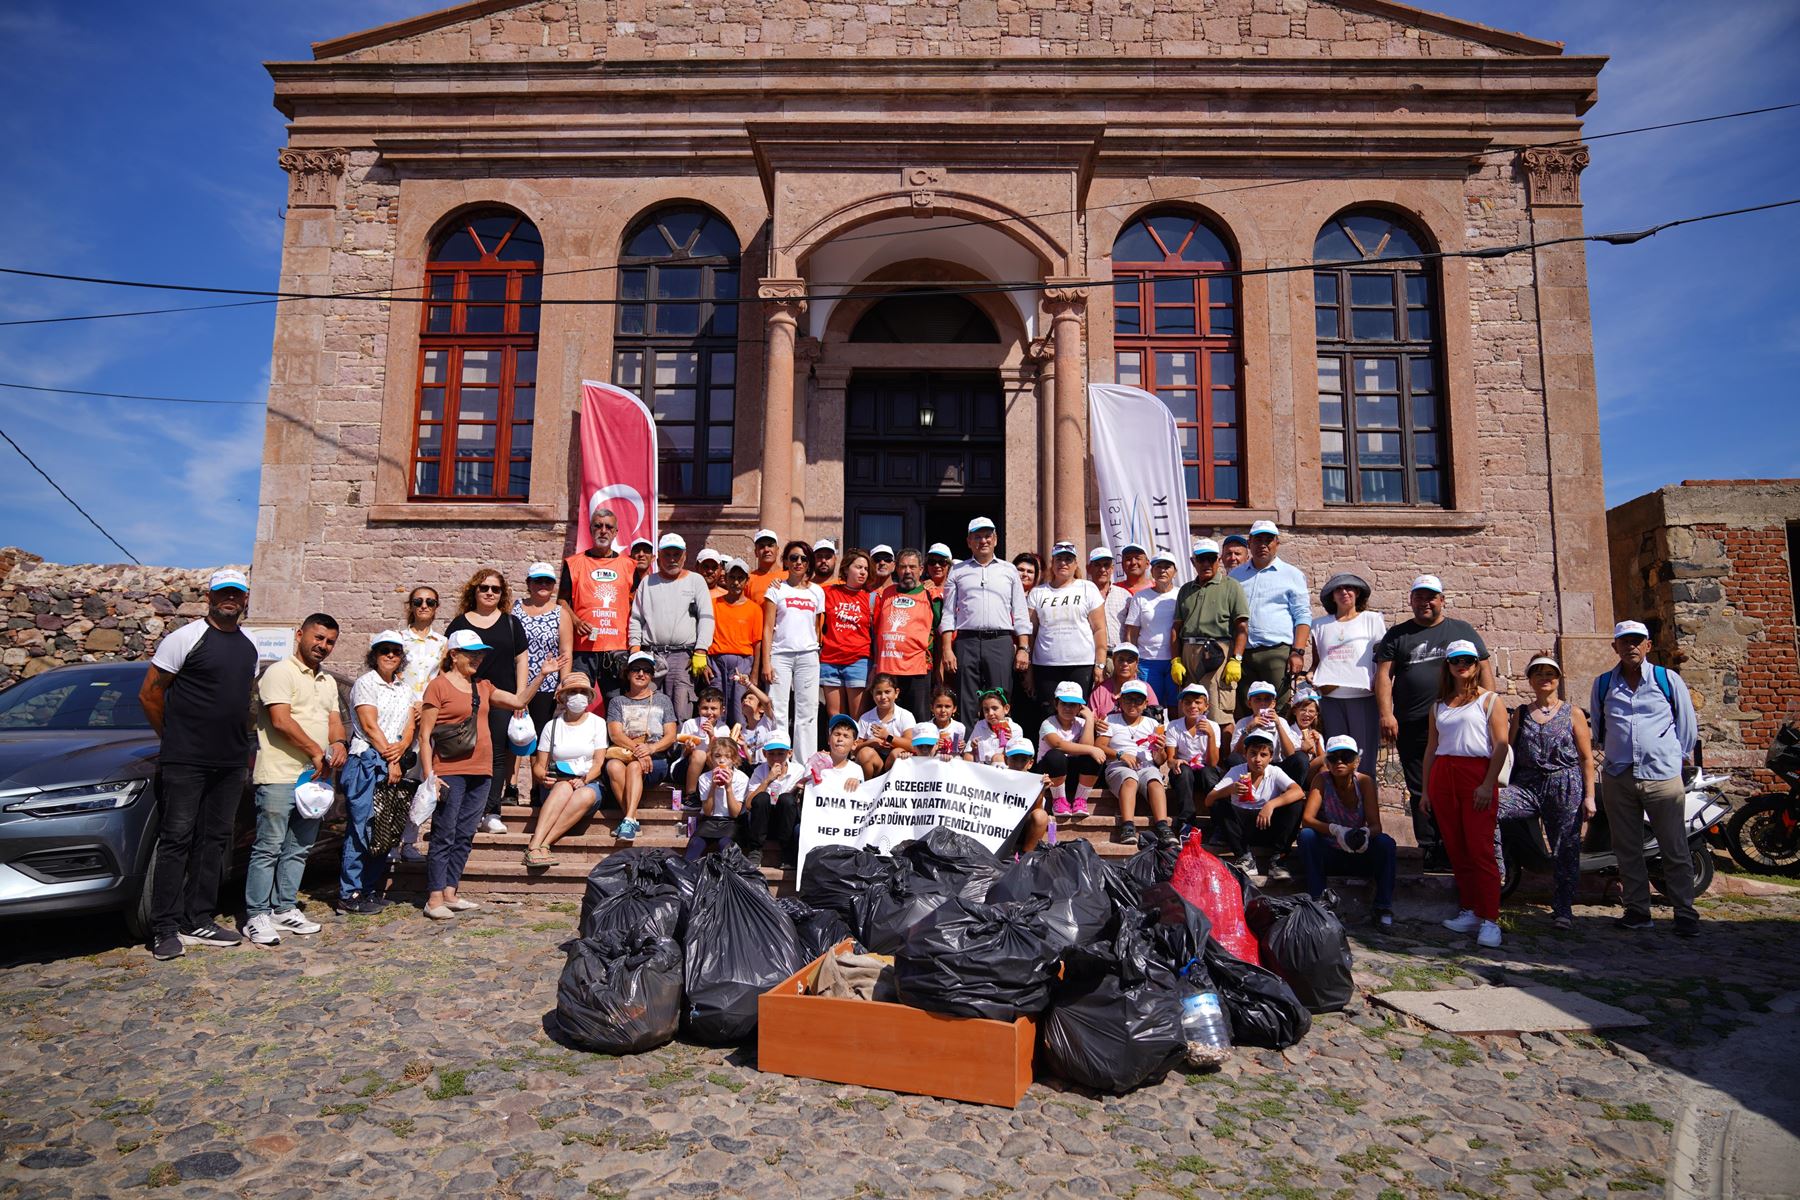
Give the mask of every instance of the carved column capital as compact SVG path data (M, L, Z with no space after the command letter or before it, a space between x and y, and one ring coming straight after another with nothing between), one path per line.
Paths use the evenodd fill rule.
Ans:
M1590 161L1590 153L1586 145L1532 147L1523 151L1522 160L1526 173L1529 203L1534 206L1580 204L1579 177Z
M1030 340L1024 351L1024 357L1027 367L1041 375L1048 376L1053 373L1054 367L1055 351L1053 337L1047 334Z
M759 282L757 295L766 307L766 320L771 323L779 321L793 324L806 310L806 281L799 279L766 278Z
M823 345L818 338L807 335L799 338L796 343L795 356L798 362L808 364L814 364L820 361L823 355Z
M1074 278L1064 278L1050 277L1045 280L1046 286L1043 292L1043 302L1050 313L1053 322L1068 319L1078 320L1084 315L1089 293L1085 280Z
M344 174L348 164L348 152L342 148L314 149L283 148L278 155L278 164L291 175L290 206L334 206L336 201L337 180Z

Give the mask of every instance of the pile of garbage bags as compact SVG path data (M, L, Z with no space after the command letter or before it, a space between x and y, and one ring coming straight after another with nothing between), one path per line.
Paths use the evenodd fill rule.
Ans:
M558 1019L572 1042L611 1054L635 1053L665 1043L679 1031L707 1044L737 1044L755 1035L758 996L818 957L846 976L837 994L893 1001L949 1016L1038 1020L1040 1066L1048 1073L1093 1090L1120 1094L1159 1080L1178 1062L1216 1063L1232 1044L1282 1049L1307 1035L1313 1013L1341 1009L1351 996L1350 951L1342 927L1328 910L1308 898L1266 896L1191 838L1180 848L1147 843L1129 860L1102 860L1090 842L1073 838L1004 863L968 836L941 827L886 856L869 849L823 846L808 855L798 896L775 900L756 865L731 846L692 865L661 851L635 848L612 856L593 870L558 992Z

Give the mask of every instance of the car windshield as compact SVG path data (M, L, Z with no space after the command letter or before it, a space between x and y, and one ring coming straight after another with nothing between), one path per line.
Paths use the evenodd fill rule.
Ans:
M56 731L99 729L149 729L148 722L137 698L147 668L142 664L121 664L115 669L45 672L0 694L0 730L33 730Z

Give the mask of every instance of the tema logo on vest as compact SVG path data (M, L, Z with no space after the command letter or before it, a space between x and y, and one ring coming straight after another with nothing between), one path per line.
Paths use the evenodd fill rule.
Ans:
M616 581L619 577L617 572L609 568L600 568L591 572L590 577L593 581L601 583L608 583Z

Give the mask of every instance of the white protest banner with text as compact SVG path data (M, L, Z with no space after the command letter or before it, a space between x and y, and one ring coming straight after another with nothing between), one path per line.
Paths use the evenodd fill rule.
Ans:
M1177 579L1185 582L1192 574L1184 464L1176 422L1168 407L1156 396L1133 386L1094 383L1088 387L1090 445L1093 456L1103 538L1116 557L1124 545L1135 543L1153 552L1161 548L1172 552L1177 560Z
M819 845L871 846L885 854L903 842L921 837L939 824L965 834L996 852L1013 834L1042 791L1044 777L1034 773L1002 770L961 760L919 756L899 759L890 772L849 790L839 783L809 785L802 813L798 848L802 870L808 853Z

